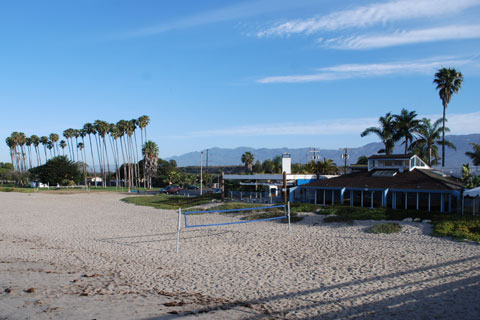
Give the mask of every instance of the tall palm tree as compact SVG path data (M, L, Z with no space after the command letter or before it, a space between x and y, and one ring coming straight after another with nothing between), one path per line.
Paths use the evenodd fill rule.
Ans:
M15 170L15 152L16 144L12 136L8 137L7 137L5 141L6 141L7 146L9 147L11 160L12 164L12 166Z
M82 156L82 165L84 177L84 181L86 187L87 184L87 177L86 166L85 151L84 153L85 146L83 142L79 142L77 145L77 149L79 149Z
M116 126L120 133L120 137L119 135L122 154L123 162L124 179L127 181L128 192L131 188L130 178L129 177L130 171L128 170L128 175L127 172L127 164L129 169L130 165L128 159L127 147L125 133L126 135L127 127L127 123L125 120L121 120L117 122ZM127 157L126 159L126 155L127 153Z
M45 163L46 163L48 159L47 152L47 147L49 140L47 136L41 136L40 139L40 143L43 145L45 154Z
M96 130L93 124L89 123L85 123L87 124L84 124L83 129L88 136L89 137L89 141L91 153L93 168L95 180L95 184L97 180L95 164L95 160L93 151L93 147L91 138L91 134L95 134L96 132Z
M405 154L407 154L409 145L409 141L413 141L415 132L416 132L420 125L420 120L416 119L417 115L415 111L409 111L406 109L402 108L400 115L394 115L394 122L395 130L397 135L397 139L405 138L404 145L405 143Z
M480 164L480 145L475 143L472 143L473 150L471 153L470 151L465 153L467 156L471 158L473 163L475 166L479 166Z
M453 93L458 93L462 86L463 82L463 75L459 72L452 68L442 68L435 74L435 78L432 82L436 84L436 89L439 90L439 95L442 102L443 107L442 144L442 167L446 166L445 165L445 119L446 109L452 97Z
M63 157L64 155L65 157L65 152L64 150L66 146L67 148L67 144L65 140L61 140L60 143L59 143L62 150Z
M437 145L442 145L441 135L442 131L441 123L443 122L443 119L438 119L432 124L430 120L431 119L423 118L419 127L417 130L418 135L416 140L410 145L410 149L415 153L421 158L427 162L430 167L433 164L437 164L440 157L438 153L438 149ZM455 150L457 149L454 144L447 140L445 140L445 145ZM447 126L444 131L449 132L450 130Z
M40 143L40 138L36 135L32 135L30 138L34 147L36 155L36 166L40 166L41 162L40 160L40 156L39 152L38 147Z
M21 171L26 171L26 154L24 148L24 147L26 143L26 137L24 133L22 132L18 132L16 136L16 140L18 145L20 148L20 157Z
M379 150L378 153L386 153L387 155L392 154L395 143L399 137L396 133L394 121L394 118L389 111L384 117L380 117L378 121L379 121L380 127L370 127L366 129L361 133L361 137L368 135L373 133L379 137L384 145L384 149Z
M55 133L51 133L49 137L50 141L53 143L54 147L54 153L55 155L59 154L58 146L59 136L59 135Z
M63 131L63 135L66 139L68 148L69 148L70 159L74 161L75 161L73 154L73 139L72 141L73 133L73 129L71 128L68 129ZM69 139L71 140L69 143Z
M143 115L137 119L137 123L141 131L141 144L143 147L145 141L147 140L146 133L146 128L150 121L150 119L147 115ZM143 170L143 174L144 186L145 188L146 179L145 166L145 162L142 164L144 165ZM144 135L143 131L145 131L145 137L144 139Z
M27 148L28 157L29 163L29 168L33 168L32 161L32 153L31 151L32 141L31 137L26 137L25 140L25 144Z
M242 164L243 162L245 166L245 168L246 166L251 173L252 169L254 161L254 155L250 152L244 152L246 153L242 154L241 158Z
M152 185L151 181L153 176L156 174L158 165L158 157L159 149L155 142L148 140L150 141L146 141L142 148L142 153L144 156L144 164L145 172L148 182L148 188L151 189Z

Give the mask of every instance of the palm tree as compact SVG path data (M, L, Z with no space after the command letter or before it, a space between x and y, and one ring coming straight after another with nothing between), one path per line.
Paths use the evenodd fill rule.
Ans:
M146 128L150 121L150 119L147 115L143 115L137 119L137 123L141 131L141 143L142 147L144 144L144 140L145 142L147 138L146 135ZM144 188L145 186L146 181L145 168L145 161L144 164L143 170ZM144 139L144 134L143 132L145 129L145 137Z
M94 174L95 180L95 184L97 180L96 172L94 155L93 151L93 147L91 138L91 134L95 134L96 132L94 125L93 125L90 123L86 123L85 125L84 123L83 129L86 134L88 134L92 160Z
M408 151L408 143L413 140L414 134L418 129L420 124L420 120L415 119L417 115L415 111L410 111L410 112L406 109L402 108L400 115L394 115L394 122L395 130L397 134L397 139L405 138L404 145L405 143L405 155Z
M7 137L5 141L6 141L7 146L9 147L11 160L12 164L12 167L15 168L15 153L16 143L13 138L12 136L8 137Z
M442 140L440 140L442 129L441 124L444 119L438 119L432 125L430 119L424 118L417 129L418 136L416 141L415 141L410 145L410 149L428 163L429 167L433 164L437 164L440 157L438 153L438 149L437 145L442 145ZM455 145L449 141L445 140L445 144L452 149L456 150ZM445 126L445 131L448 132L451 130Z
M151 181L153 176L156 174L158 165L158 157L159 149L155 142L151 141L146 141L142 148L142 153L144 156L144 172L148 180L148 189L152 187Z
M249 152L246 152L242 155L241 160L243 164L244 162L245 167L247 167L250 172L252 171L252 167L254 162L254 156L253 154Z
M48 159L47 152L47 147L49 140L47 136L41 136L40 139L40 143L43 145L45 154L45 163L46 163Z
M462 86L463 80L463 75L459 72L452 68L442 68L435 74L435 78L433 82L436 84L436 89L439 90L439 95L442 102L443 107L442 144L442 167L446 166L445 165L445 117L446 109L452 97L453 93L458 93Z
M16 141L17 143L20 148L21 171L26 171L26 154L24 148L24 147L26 143L26 137L24 133L22 132L18 132L16 136Z
M480 145L472 142L473 152L466 152L465 154L472 159L472 161L475 166L479 166L480 164Z
M117 122L116 126L120 133L120 137L119 135L122 154L123 162L124 179L127 181L128 191L130 191L131 186L130 182L130 178L127 175L127 162L130 169L130 165L128 159L126 159L125 155L126 153L128 158L126 139L125 135L127 128L127 123L125 120L121 120ZM130 171L128 171L129 175Z
M85 187L87 184L87 177L86 166L85 151L84 153L85 146L83 142L81 142L77 144L77 149L79 149L82 156L82 164L83 170ZM83 150L83 154L82 152Z
M32 161L32 153L31 151L32 141L31 137L26 137L25 140L25 145L27 146L27 150L29 163L29 168L33 168Z
M55 133L51 133L49 137L50 140L53 144L55 148L54 149L54 153L55 155L59 154L58 146L59 136L59 135Z
M73 134L73 129L71 128L68 129L63 131L63 135L66 139L67 143L67 145L69 148L70 159L74 161L73 152L73 140L72 140ZM68 142L70 138L72 141Z
M59 143L62 150L63 156L65 156L65 152L64 150L66 146L67 148L67 144L65 140L61 140L60 143Z
M337 166L332 159L326 159L324 156L323 161L315 162L313 159L310 163L310 166L313 172L318 175L328 175L337 174L339 170Z
M365 136L372 133L378 136L381 140L384 145L384 149L379 150L378 153L386 153L387 155L392 154L395 142L397 141L398 137L395 130L394 118L389 111L384 117L380 117L379 120L380 127L370 127L366 129L361 133L361 137Z
M40 138L36 135L32 135L30 138L35 149L36 155L36 160L37 166L40 166L41 161L40 160L40 156L39 152L38 147L40 143Z

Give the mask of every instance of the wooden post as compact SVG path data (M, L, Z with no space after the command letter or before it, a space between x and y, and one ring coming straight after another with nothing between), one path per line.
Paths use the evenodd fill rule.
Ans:
M224 177L224 173L222 170L221 177L221 198L222 202L223 202L225 198L225 194Z

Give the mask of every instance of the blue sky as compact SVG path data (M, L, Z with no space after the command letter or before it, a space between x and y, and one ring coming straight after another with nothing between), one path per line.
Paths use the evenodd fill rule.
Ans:
M435 71L442 67L454 67L465 76L464 88L453 98L446 112L453 134L479 133L480 118L480 0L322 1L318 0L192 1L123 1L115 0L47 1L4 1L0 3L0 106L3 120L0 129L0 161L9 162L8 149L3 141L13 131L21 131L28 135L47 135L53 132L61 134L66 128L81 128L84 123L99 119L111 122L149 115L148 137L159 145L161 158L213 147L313 147L328 148L355 147L377 140L373 137L359 138L362 129L376 124L376 119L388 112L398 113L403 108L416 111L421 116L438 118L442 111L441 102L432 82Z

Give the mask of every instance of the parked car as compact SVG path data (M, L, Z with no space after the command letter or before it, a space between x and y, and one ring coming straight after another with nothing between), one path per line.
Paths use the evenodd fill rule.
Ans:
M189 190L199 190L199 187L195 185L188 185L184 187L186 188L184 189Z
M177 194L183 189L178 186L174 185L169 185L161 190L162 193L169 194Z

